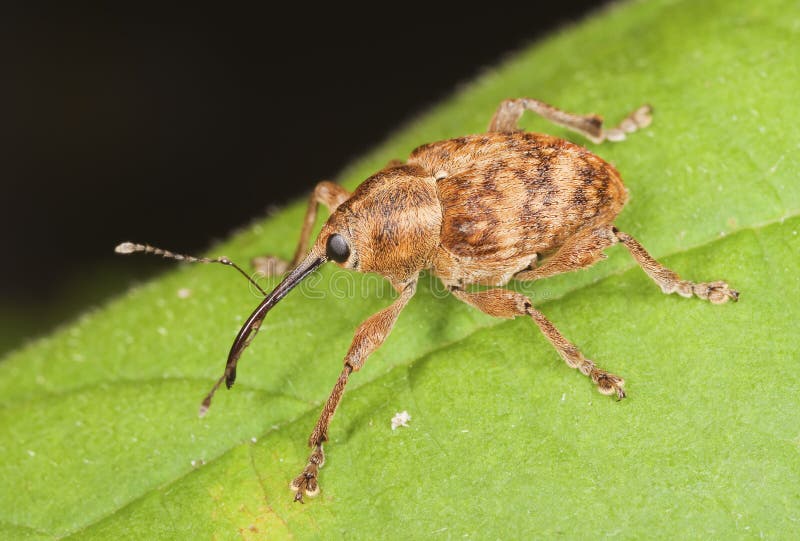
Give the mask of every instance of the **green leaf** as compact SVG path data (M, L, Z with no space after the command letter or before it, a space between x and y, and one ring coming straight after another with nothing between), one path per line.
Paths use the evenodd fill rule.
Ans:
M567 368L530 320L494 320L444 295L425 280L386 343L353 378L331 429L320 497L303 506L292 503L288 483L306 464L306 438L341 367L341 359L359 322L389 302L389 288L375 277L323 270L316 284L293 293L273 312L241 362L237 386L218 395L207 417L197 419L198 402L222 370L229 343L258 299L227 268L183 267L9 357L0 366L0 478L0 536L12 539L44 539L72 535L81 539L391 537L497 538L540 537L708 538L788 537L800 520L800 373L796 347L800 251L800 107L796 101L800 72L800 11L796 2L661 1L621 4L517 55L411 125L340 176L351 188L391 158L403 157L419 143L482 131L497 104L506 97L533 96L574 112L601 111L612 123L645 100L656 107L654 125L621 144L592 145L536 118L525 118L525 128L572 138L616 164L632 195L618 222L666 264L692 280L726 279L743 293L740 303L721 306L662 294L619 246L592 269L519 286L592 360L626 378L629 398L621 402L600 395L587 378ZM290 256L304 211L300 202L246 230L215 250L241 262L261 252ZM403 409L412 415L409 427L391 431L389 419Z

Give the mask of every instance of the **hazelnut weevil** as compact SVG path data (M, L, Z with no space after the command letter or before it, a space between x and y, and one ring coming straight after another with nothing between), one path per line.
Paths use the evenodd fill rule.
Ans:
M605 256L603 250L620 242L663 292L698 297L719 305L740 296L723 281L694 282L681 279L678 274L658 263L635 239L612 224L627 200L627 192L615 168L585 148L553 136L520 131L516 124L526 109L597 142L623 140L626 135L650 124L651 107L640 106L613 129L604 130L601 116L571 114L530 98L504 100L495 112L486 133L426 144L413 151L406 162L394 162L367 179L352 193L329 181L319 183L311 195L291 271L269 295L256 285L265 298L245 322L231 346L224 373L203 401L200 414L206 413L214 393L223 381L229 389L235 381L237 362L271 308L297 284L325 262L332 261L344 268L380 274L390 281L399 294L392 304L361 323L344 358L344 367L308 440L312 451L304 470L290 483L297 502L319 493L318 474L324 462L323 443L327 441L329 426L349 378L385 340L402 309L414 295L419 274L425 269L440 279L455 297L490 315L503 318L529 316L567 364L590 378L601 393L624 398L624 380L589 361L522 293L502 288L511 280L528 281L588 267ZM246 272L226 258L197 258L127 241L116 247L118 253L144 252L189 262L218 263L232 266L249 279ZM320 203L332 212L310 250L308 246ZM273 257L254 259L254 264L271 274L290 268ZM470 290L473 285L494 286L488 289Z

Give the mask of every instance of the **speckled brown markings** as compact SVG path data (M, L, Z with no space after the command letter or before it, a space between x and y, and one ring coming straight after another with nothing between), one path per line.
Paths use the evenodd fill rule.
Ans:
M529 316L567 364L589 377L601 393L625 397L623 379L598 367L567 340L523 294L500 287L513 280L533 280L586 267L605 257L602 250L621 242L643 269L666 293L696 296L716 304L738 299L738 293L722 281L699 283L684 280L652 258L635 239L612 225L628 197L617 169L583 147L552 136L518 131L516 122L527 109L598 142L622 140L629 133L650 124L650 108L644 105L630 114L616 127L605 131L598 115L581 116L561 111L536 99L522 98L502 102L491 120L488 132L422 145L412 152L406 163L395 161L363 182L352 194L330 182L320 183L312 194L290 274L264 300L245 323L232 345L223 375L205 399L200 412L207 410L215 390L224 381L230 388L236 377L236 363L268 312L288 291L324 262L331 260L345 268L386 276L399 294L392 304L364 321L358 328L345 358L343 369L308 441L312 451L304 471L290 483L297 502L319 493L318 474L324 462L323 443L328 440L329 425L351 374L361 368L369 355L382 344L401 311L414 294L419 273L427 269L440 279L455 297L495 317ZM116 249L122 253L144 251L184 260L233 264L223 257L216 260L189 258L143 245L124 243ZM310 251L307 247L319 203L332 211ZM271 273L290 267L270 257L253 261L260 270ZM469 286L482 284L497 287L473 290Z
M448 286L463 275L473 276L471 283L502 285L514 274L530 266L531 254L552 252L568 238L598 221L611 222L625 202L625 190L615 169L581 147L547 135L512 132L467 137L459 155L449 151L446 158L442 150L453 147L448 141L422 147L410 155L409 163L417 163L427 170L447 170L451 175L437 182L438 195L443 208L441 241L433 262L433 270Z

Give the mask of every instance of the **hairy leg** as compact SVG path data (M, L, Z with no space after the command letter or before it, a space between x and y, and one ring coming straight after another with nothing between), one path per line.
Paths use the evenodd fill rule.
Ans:
M263 256L252 259L252 264L255 269L266 276L274 276L281 275L297 265L307 253L310 236L317 216L319 204L325 205L331 213L335 211L337 207L349 198L351 194L341 186L329 181L323 181L318 183L310 196L299 242L291 263L272 256Z
M600 143L606 140L613 141L621 141L625 139L627 133L631 133L647 126L652 122L652 108L648 105L644 105L632 112L619 124L615 127L607 130L603 129L603 120L601 116L593 114L587 115L579 115L563 111L539 100L528 98L506 99L500 104L489 124L488 132L512 132L518 130L518 122L525 110L529 110L554 123L560 125L583 135L595 143Z
M524 295L520 293L500 288L473 292L457 289L452 290L453 294L461 300L476 307L486 313L495 317L510 318L527 315L534 321L569 367L576 368L582 373L592 379L600 392L607 395L616 394L619 400L625 397L624 387L624 379L599 368L594 362L584 357L578 348L565 338L551 322L539 311L533 308L531 301Z
M677 293L685 297L696 296L716 304L722 304L729 300L738 301L739 292L730 288L725 281L695 282L681 279L677 273L663 266L650 255L639 242L629 235L611 226L591 229L576 235L565 243L555 254L545 260L540 267L519 272L514 276L515 280L526 281L544 278L552 275L584 268L605 257L604 249L619 242L627 248L635 260L666 294Z
M585 268L606 257L602 250L616 243L617 239L614 235L611 226L587 229L578 233L568 240L552 255L544 260L541 265L533 269L521 271L514 276L514 280L525 281L535 280L562 273Z
M636 261L650 278L667 294L676 292L680 295L686 297L696 296L716 304L722 304L729 300L738 301L739 292L729 287L725 281L697 282L682 280L678 274L662 265L651 256L638 241L629 235L614 228L613 232L617 238L628 250Z
M413 281L403 284L394 284L400 295L391 305L370 317L359 326L344 361L345 366L334 387L310 436L308 443L312 450L307 464L302 473L293 480L290 487L296 493L295 501L303 502L303 494L314 496L319 493L318 475L319 469L324 463L323 443L328 440L328 431L331 421L344 392L346 384L351 373L360 369L367 357L381 345L390 332L399 314L416 291L416 276Z

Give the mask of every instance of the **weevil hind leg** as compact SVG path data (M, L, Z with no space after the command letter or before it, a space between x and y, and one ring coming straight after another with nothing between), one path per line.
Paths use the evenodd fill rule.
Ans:
M662 265L650 255L636 239L614 227L612 231L616 237L628 250L634 259L644 271L661 289L666 294L677 293L685 298L695 296L715 304L723 304L730 300L736 302L739 297L739 291L732 289L725 281L695 282L684 280L675 272Z
M602 251L619 241L614 234L611 226L603 226L584 229L571 237L553 254L543 260L541 264L537 267L521 271L514 276L514 280L523 281L535 280L562 273L585 268L606 257Z
M667 294L676 293L685 297L695 296L716 304L722 304L730 300L736 302L739 297L739 291L732 289L725 281L694 282L681 279L677 273L663 266L650 255L639 242L629 235L612 226L603 226L595 228L590 228L578 233L569 239L552 255L544 260L539 267L522 271L514 275L514 279L520 281L535 280L558 274L588 267L605 257L603 250L619 242L624 245L648 276Z
M592 361L586 358L575 345L568 341L544 315L533 307L531 302L524 294L500 288L471 292L460 289L450 289L454 296L494 317L511 318L518 316L529 316L540 329L569 367L577 369L592 380L603 395L616 395L618 400L626 396L624 389L624 379L600 368Z
M293 258L291 262L269 255L253 258L251 262L256 271L266 276L281 276L296 266L303 258L307 252L311 233L317 216L319 204L326 206L331 213L350 197L350 192L337 184L329 181L322 181L317 184L310 196L299 241Z
M595 143L600 143L604 141L621 141L626 138L626 134L634 132L649 125L652 120L652 107L646 104L641 106L630 113L615 127L608 129L603 129L603 118L597 114L582 115L566 112L539 100L529 98L505 99L498 107L490 122L488 132L512 132L518 130L518 121L526 110L531 111L551 122L579 133Z

